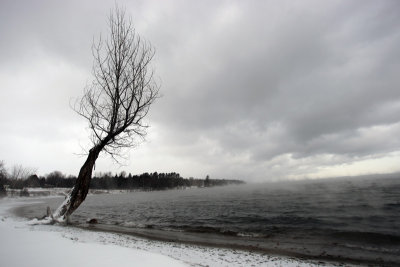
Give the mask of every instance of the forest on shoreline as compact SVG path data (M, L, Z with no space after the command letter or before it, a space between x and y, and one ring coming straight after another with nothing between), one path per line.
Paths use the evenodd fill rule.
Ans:
M218 179L212 179L207 175L205 179L193 178L182 178L179 173L172 172L170 173L145 173L138 175L127 174L123 172L113 175L109 172L96 174L92 179L90 185L90 189L98 189L111 190L115 189L122 190L161 190L194 187L205 187L222 186L234 184L243 184L244 182L240 180ZM55 171L41 178L35 174L30 174L29 176L17 178L6 172L0 172L0 197L6 195L6 189L42 188L72 188L76 181L77 177L73 176L67 176L59 171Z

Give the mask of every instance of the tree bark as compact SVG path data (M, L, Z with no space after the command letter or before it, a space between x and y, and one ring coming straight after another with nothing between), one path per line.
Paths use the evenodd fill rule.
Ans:
M80 205L85 199L88 193L89 188L92 175L92 171L94 167L96 161L102 149L102 146L95 146L90 150L87 158L85 162L81 168L77 179L75 184L72 190L63 203L56 211L53 215L53 219L60 221L68 221L69 217Z

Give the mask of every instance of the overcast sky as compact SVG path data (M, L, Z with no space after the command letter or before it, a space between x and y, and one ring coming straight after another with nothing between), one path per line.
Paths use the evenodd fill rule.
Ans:
M140 35L153 44L157 52L154 62L157 77L161 82L162 97L153 105L147 120L151 126L146 142L130 152L122 167L103 155L96 165L96 171L129 172L178 172L185 177L237 178L249 181L263 181L290 178L320 177L400 171L400 1L200 1L116 1L125 7ZM0 0L0 159L10 168L14 163L36 168L41 176L55 170L76 175L85 158L79 155L88 145L87 123L69 107L70 100L80 96L86 84L91 82L91 42L101 34L107 36L107 17L115 1L32 1Z

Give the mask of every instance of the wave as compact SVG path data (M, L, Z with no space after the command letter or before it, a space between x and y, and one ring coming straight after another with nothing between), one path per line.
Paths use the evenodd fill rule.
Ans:
M400 202L396 202L398 203L388 203L383 205L383 209L388 211L392 211L397 210L395 211L400 211Z
M368 232L345 231L344 231L340 231L342 232L336 232L331 234L331 236L337 239L341 239L346 241L350 241L358 243L378 245L386 245L399 246L400 244L400 236L397 235L387 234Z

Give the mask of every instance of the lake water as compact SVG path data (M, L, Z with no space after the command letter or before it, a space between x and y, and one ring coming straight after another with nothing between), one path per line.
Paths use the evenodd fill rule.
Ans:
M400 266L400 178L377 178L371 177L357 180L328 180L276 183L208 188L145 192L135 192L120 194L91 195L73 215L72 219L75 225L86 227L86 219L95 218L100 222L94 229L136 234L158 239L256 250L274 253L351 262L393 266ZM46 203L32 205L20 208L19 212L29 217L39 217L44 214L47 206L57 207L62 200L58 199L47 199Z

